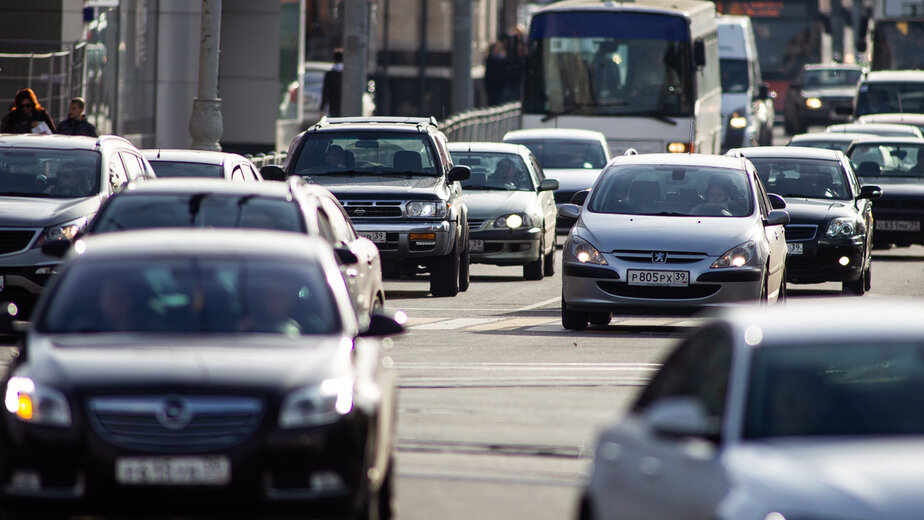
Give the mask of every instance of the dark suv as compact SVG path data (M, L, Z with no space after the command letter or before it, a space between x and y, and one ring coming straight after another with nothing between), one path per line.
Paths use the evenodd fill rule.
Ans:
M453 166L445 137L432 118L363 117L359 118L325 118L293 139L284 167L266 166L261 171L265 179L278 180L295 175L327 188L339 199L359 234L372 240L381 251L383 274L389 278L409 273L430 272L430 293L436 296L452 296L467 289L469 281L469 235L466 206L463 202L460 181L471 177L468 166Z
M73 238L97 212L102 201L131 181L155 177L153 170L137 148L119 136L103 136L98 138L67 136L0 135L0 208L0 281L0 300L17 302L27 312L62 259L42 253L41 245L52 240Z

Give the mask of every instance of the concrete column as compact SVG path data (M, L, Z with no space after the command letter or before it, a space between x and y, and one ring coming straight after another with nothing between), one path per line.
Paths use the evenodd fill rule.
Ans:
M473 104L472 62L473 27L472 4L471 0L454 0L453 32L453 55L452 62L453 66L452 109L455 114L471 109Z
M341 116L357 116L362 115L362 98L366 87L367 75L367 61L369 30L369 5L368 0L351 0L343 3L344 51L341 96Z
M222 0L202 0L201 34L199 60L198 92L193 104L193 109L189 125L189 132L193 139L192 148L197 149L221 151L221 147L218 142L223 132L223 126L221 110L221 100L218 96L218 81L221 10Z

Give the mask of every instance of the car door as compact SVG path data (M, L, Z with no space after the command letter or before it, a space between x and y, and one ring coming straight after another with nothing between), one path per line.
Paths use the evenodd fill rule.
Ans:
M383 294L381 268L378 247L370 240L357 235L348 217L338 202L334 198L320 196L321 210L330 224L333 240L335 247L346 247L355 254L358 260L357 264L352 266L342 266L347 277L353 279L357 312L360 316L368 314L377 303L380 291Z
M785 237L785 229L783 225L765 226L764 231L769 247L769 265L767 287L768 295L784 282L787 247ZM762 220L766 220L771 210L770 202L762 182L754 169L749 168L750 175L757 188L757 201Z
M719 325L713 325L696 333L681 344L669 357L635 404L626 419L602 434L597 450L589 491L597 519L644 519L648 520L711 519L719 502L726 494L730 486L720 455L722 438L712 439L666 436L652 431L645 413L662 398L687 396L698 399L711 417L720 423L725 413L732 361L732 339L727 329Z
M543 214L543 231L545 238L545 244L551 244L554 250L556 243L556 228L557 208L555 203L553 191L537 191L540 207ZM530 152L528 164L530 165L535 184L537 187L545 177L544 172L535 156Z

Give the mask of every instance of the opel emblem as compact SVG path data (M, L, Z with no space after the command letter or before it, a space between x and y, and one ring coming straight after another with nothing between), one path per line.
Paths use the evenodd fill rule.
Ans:
M354 210L354 214L357 216L361 216L365 215L366 211L365 209L361 208L357 208Z
M192 419L192 410L189 404L183 397L174 395L165 397L161 402L155 413L158 422L166 428L172 430L178 430L183 428L189 424Z
M665 263L667 260L668 253L666 252L653 252L652 255L652 262L655 263Z

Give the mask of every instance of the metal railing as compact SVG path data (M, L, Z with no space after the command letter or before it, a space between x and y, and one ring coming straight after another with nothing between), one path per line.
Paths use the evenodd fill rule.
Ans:
M248 154L245 157L252 161L258 169L268 165L277 165L282 166L288 153L284 151L279 151L277 152L272 152L268 154L260 153L253 155Z
M520 128L521 102L512 102L507 104L472 110L451 116L439 124L440 129L446 136L449 141L501 141L506 132Z
M7 108L12 104L14 93L23 88L31 88L35 93L38 100L56 122L66 117L70 99L83 95L84 90L87 42L83 41L78 43L58 42L69 49L60 51L40 53L0 53L0 112L5 113Z

